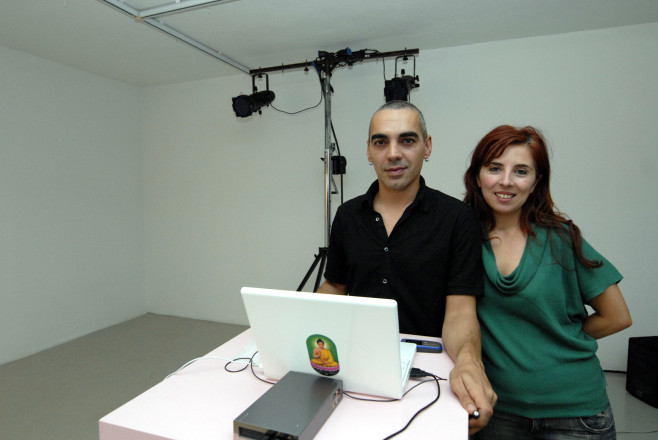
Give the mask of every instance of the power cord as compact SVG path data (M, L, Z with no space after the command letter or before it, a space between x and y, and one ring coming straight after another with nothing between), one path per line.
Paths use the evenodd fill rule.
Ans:
M264 379L258 376L254 370L254 364L253 360L258 352L257 350L250 358L243 357L234 359L227 362L224 367L225 371L232 373L236 373L244 371L247 367L251 368L252 375L261 381L270 384L274 385L276 383ZM248 360L247 365L237 370L233 370L229 369L229 365L240 360Z
M419 379L425 377L431 377L435 380L437 387L437 394L435 399L419 410L412 416L405 426L396 432L384 438L384 440L390 439L405 431L419 414L437 402L440 396L440 385L439 380L447 380L445 379L417 368L411 368L410 378L415 379Z

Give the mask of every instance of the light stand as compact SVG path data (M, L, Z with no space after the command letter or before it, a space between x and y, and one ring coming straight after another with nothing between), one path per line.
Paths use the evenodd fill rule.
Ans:
M318 253L302 281L296 291L301 291L316 268L319 265L313 292L317 291L321 281L328 253L328 248L330 235L331 219L331 196L332 172L332 162L331 158L333 154L334 145L331 138L331 86L330 84L331 72L321 68L319 73L322 87L322 93L325 105L325 144L323 162L324 160L324 181L325 191L324 195L325 199L324 223L325 227L324 247L320 247Z
M330 80L333 71L336 67L351 66L356 62L372 59L413 55L418 53L419 49L406 49L401 51L385 52L362 50L354 52L347 48L334 53L320 51L317 59L312 62L308 62L254 69L249 72L252 76L268 72L313 67L319 75L322 88L322 94L325 105L325 135L324 160L325 210L324 223L325 227L324 246L319 248L318 254L314 256L314 260L296 291L301 291L318 265L319 266L313 291L317 291L322 277L327 258L331 226L331 190L333 181L332 162L332 156L335 145L332 141L331 100L332 90Z

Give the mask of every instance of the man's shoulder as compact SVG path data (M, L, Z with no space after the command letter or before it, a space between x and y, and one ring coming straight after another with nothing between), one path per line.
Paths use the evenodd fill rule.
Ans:
M339 205L336 212L334 221L336 220L348 222L348 223L363 217L365 212L368 212L365 208L368 198L366 193L348 200Z
M368 198L368 194L362 194L346 201L341 204L338 208L338 210L348 211L352 211L361 207Z
M339 211L348 211L353 212L357 210L361 209L368 200L372 200L377 192L378 186L378 181L374 181L368 189L366 193L362 194L351 199L341 204L338 208Z
M470 211L473 209L464 202L454 197L433 188L426 187L426 198L430 205L430 206L435 205L434 208L439 206L443 209L449 208L452 209L466 211Z

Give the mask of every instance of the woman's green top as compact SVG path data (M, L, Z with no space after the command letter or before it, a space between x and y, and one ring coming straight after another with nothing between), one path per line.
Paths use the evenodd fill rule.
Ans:
M478 299L477 310L482 330L483 359L488 377L499 398L495 410L532 418L548 418L590 416L598 413L608 406L605 377L595 353L598 345L595 339L584 333L582 326L588 314L584 305L603 292L607 287L622 280L622 275L583 239L582 250L588 259L603 262L600 268L587 268L578 260L570 246L555 231L533 225L535 237L529 235L521 261L515 271L508 276L502 276L497 270L495 258L489 240L483 243L483 262L485 270L485 296Z

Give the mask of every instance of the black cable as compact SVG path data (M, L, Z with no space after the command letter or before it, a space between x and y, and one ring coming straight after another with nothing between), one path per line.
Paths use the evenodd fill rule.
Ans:
M254 370L253 362L254 361L250 362L251 367L251 371L254 377L263 382L273 385L276 383L264 379L260 377L256 374ZM255 357L255 354L254 355Z
M435 399L419 410L412 416L405 426L396 432L384 438L384 440L390 439L405 431L419 414L437 402L440 396L440 385L439 380L446 380L435 375L416 368L412 368L410 377L413 378L431 377L435 380L437 387L437 395Z
M318 107L323 101L323 98L322 89L321 87L321 92L319 102L316 104L298 111L290 112L279 109L275 107L273 103L270 103L270 106L275 110L282 113L290 115L295 115Z
M232 373L235 373L243 371L249 366L249 364L253 358L253 355L252 358L242 357L233 359L233 360L227 362L224 367L225 371ZM237 370L230 370L229 371L228 366L233 363L238 361L241 360L245 360L249 361L248 363L244 365L241 369Z
M276 107L271 103L270 104L271 107L275 110L282 113L289 115L294 115L316 108L322 103L323 99L321 95L319 102L316 104L298 111L290 112L279 109Z
M437 402L440 397L440 385L439 380L446 380L446 379L424 371L417 368L412 368L410 375L410 378L415 379L420 379L424 377L430 377L433 379L425 380L421 380L416 384L408 389L403 395L404 398L410 391L423 384L434 380L437 385L437 394L434 400L416 412L402 429L388 436L383 440L387 440L396 436L406 430L417 416L423 411ZM380 399L362 398L354 396L344 391L343 390L343 395L356 400L385 403L397 401L402 399Z
M269 104L273 109L279 112L289 115L295 115L318 107L323 101L322 87L321 86L320 91L321 91L320 98L318 103L314 105L297 111L291 112L279 109L272 103ZM318 78L320 82L320 86L322 83L322 79L319 73L318 74Z
M258 352L257 350L250 358L244 357L237 358L227 362L224 367L225 371L232 373L236 373L244 371L247 367L251 367L251 371L254 377L263 382L274 385L275 382L268 381L260 377L255 373L254 368L254 364L253 360ZM238 360L248 360L248 364L240 369L236 370L232 370L227 367Z
M383 403L394 402L399 400L401 399L380 399L364 398L355 396L345 391L342 392L343 395L355 400L358 400L370 402L379 402Z

